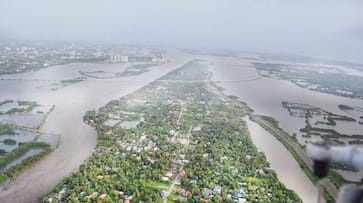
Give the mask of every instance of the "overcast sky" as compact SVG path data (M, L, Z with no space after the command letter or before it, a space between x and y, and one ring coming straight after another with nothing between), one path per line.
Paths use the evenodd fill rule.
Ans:
M281 53L292 53L320 57L342 59L363 62L363 1L355 0L235 0L134 0L130 1L112 0L0 0L0 39L61 40L78 40L94 42L109 42L139 44L150 44L173 45L188 47L229 48L241 50L262 51Z

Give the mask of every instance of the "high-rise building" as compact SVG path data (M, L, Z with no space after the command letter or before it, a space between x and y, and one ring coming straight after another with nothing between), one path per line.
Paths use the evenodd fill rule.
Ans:
M124 55L111 55L110 58L110 62L114 63L118 63L120 62L124 63L128 62L128 56Z

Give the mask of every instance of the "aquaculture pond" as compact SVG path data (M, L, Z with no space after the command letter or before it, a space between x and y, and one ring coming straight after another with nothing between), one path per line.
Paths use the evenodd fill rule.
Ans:
M0 102L0 121L20 127L29 128L35 129L39 127L45 119L47 114L53 109L53 106L45 105L40 105L35 102L29 101L21 101L5 100Z
M6 100L1 102L0 103L0 114L5 113L11 110L12 109L24 109L28 107L28 105L19 104L18 102L15 102L11 100Z
M32 141L35 139L38 134L39 133L28 131L15 129L15 134L9 135L1 135L0 138L0 151L1 149L7 152L9 152L15 149L19 146L19 143L23 143L27 142ZM3 142L6 140L13 140L17 143L13 144L7 144Z
M38 114L31 114L25 113L21 113L19 114L15 114L7 115L9 114L0 115L0 121L16 125L16 126L30 128L34 129L38 127L42 122L44 118L44 115Z
M34 162L50 152L50 151L58 146L59 136L55 135L45 134L38 130L47 117L47 116L54 108L54 106L46 105L40 105L32 101L22 101L4 100L0 102L0 179L0 188L5 188L20 172L24 168L30 165Z

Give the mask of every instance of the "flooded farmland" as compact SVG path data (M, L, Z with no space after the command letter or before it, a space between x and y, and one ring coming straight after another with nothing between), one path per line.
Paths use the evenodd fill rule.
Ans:
M0 76L0 87L1 93L0 100L22 100L35 101L45 106L54 108L39 129L43 133L39 136L35 133L28 136L18 132L19 140L30 140L36 137L40 141L47 141L55 150L37 164L21 173L15 181L11 182L7 190L1 191L0 196L5 202L29 200L33 202L40 196L48 192L65 176L78 167L92 152L96 144L96 133L94 129L83 122L83 116L87 110L95 110L112 100L130 93L148 84L156 79L195 58L205 59L213 75L212 80L225 89L225 94L238 96L241 100L246 102L256 113L274 117L280 122L280 126L291 134L296 133L300 135L299 130L304 127L305 119L300 117L291 117L288 111L282 106L281 102L286 101L303 103L318 107L330 112L349 116L349 113L338 108L339 103L353 106L358 109L363 107L363 101L316 92L299 87L288 81L260 77L257 71L247 61L231 58L224 58L188 55L177 52L171 52L170 57L172 62L164 65L151 67L145 72L134 75L119 77L112 77L117 73L127 70L128 64L99 64L77 63L52 67L34 72L20 74ZM311 197L315 192L315 187L310 183L305 175L285 149L275 140L264 142L270 135L251 121L247 121L253 139L259 150L263 151L281 180L289 189L293 189L302 197L305 202L309 202ZM356 133L361 131L360 125L356 128L339 121L336 128L345 133ZM131 128L137 125L140 121L130 121L130 123L119 123L123 128ZM29 125L26 119L17 125L35 129L36 125ZM112 125L119 122L118 116L112 116L108 122ZM31 111L42 116L47 110L38 108ZM341 173L355 179L359 174ZM54 141L54 135L59 135L60 139L59 143ZM64 80L76 80L78 81L64 84ZM50 177L41 182L37 181L44 176ZM63 83L55 88L50 88L56 83ZM290 170L286 171L285 165L293 166ZM28 119L39 124L38 119ZM85 77L85 72L93 77ZM297 179L287 179L289 175ZM10 107L3 107L6 112ZM12 120L3 115L5 120ZM31 187L28 182L35 182ZM12 146L8 146L6 146L10 151ZM13 121L20 122L20 118ZM299 139L303 143L305 139ZM265 138L260 139L258 135Z
M0 101L9 99L14 100L20 100L35 101L40 104L50 106L55 105L54 109L48 116L46 121L39 130L46 134L56 134L60 135L60 139L59 146L51 153L32 167L25 170L9 185L7 189L0 192L0 199L4 202L36 202L38 198L51 190L61 179L79 166L92 152L96 144L96 131L91 127L83 122L83 115L88 110L97 109L112 100L130 93L144 86L165 74L181 66L193 58L176 51L170 50L168 53L171 62L160 66L150 67L148 71L138 74L124 77L101 79L83 79L77 82L68 84L56 89L48 88L44 88L54 83L58 83L64 80L72 80L83 77L79 71L103 71L113 73L125 71L129 64L110 64L76 63L65 65L61 65L39 70L34 72L0 76ZM38 139L49 140L48 136L42 136ZM44 180L44 176L49 177Z
M245 102L258 114L270 116L276 118L279 122L280 126L291 135L296 134L301 144L305 144L305 140L310 140L310 138L303 138L300 129L305 127L305 117L295 117L290 115L289 111L282 106L282 102L287 101L297 103L306 104L323 109L334 114L350 116L347 112L338 108L338 105L343 104L356 107L358 109L363 108L363 100L348 98L314 91L302 88L289 81L263 77L259 78L258 72L248 60L238 59L231 60L226 57L205 57L209 62L210 69L213 74L212 80L217 81L218 85L225 89L224 93L228 95L233 95L238 97ZM363 134L363 125L359 125L358 121L354 122L337 121L337 125L329 127L334 129L339 132L346 134ZM362 172L357 173L351 172L343 172L339 171L347 180L359 180L362 176ZM280 160L280 165L290 165ZM281 156L278 153L273 156Z

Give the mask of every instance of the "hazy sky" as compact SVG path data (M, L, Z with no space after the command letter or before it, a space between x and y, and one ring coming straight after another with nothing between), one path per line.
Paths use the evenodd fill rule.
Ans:
M282 53L295 53L310 56L344 59L363 62L363 1L355 0L230 0L135 0L129 1L113 0L0 0L0 38L13 39L78 40L100 42L113 42L122 43L174 45L188 47L231 48L240 50L263 51Z

